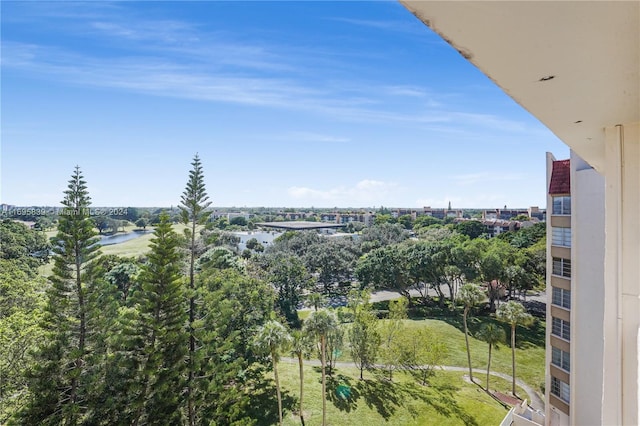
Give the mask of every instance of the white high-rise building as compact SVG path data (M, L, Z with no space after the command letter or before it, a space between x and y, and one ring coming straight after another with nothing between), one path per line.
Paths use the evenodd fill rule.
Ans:
M604 349L604 304L593 302L604 300L604 256L605 252L604 217L605 206L604 187L604 178L573 152L570 159L557 161L549 152L547 158L547 296L546 371L545 393L547 423L554 426L575 424L580 425L594 424L594 420L602 417L603 369L594 369L593 365L602 365Z
M560 352L560 369L549 366L548 384L559 385L550 390L548 405L558 408L545 420L581 425L640 425L640 1L521 1L501 2L400 0L416 17L435 31L524 108L537 118L594 169L584 168L576 157L572 169L570 230L556 230L556 241L573 244L570 250L572 275L569 281L571 308L551 305L552 327L554 313L562 322L556 321L556 331L568 337L569 371L562 375L563 356ZM593 198L589 195L592 181L598 181L603 192ZM549 365L553 360L553 343L568 348L554 338L548 351ZM550 277L552 288L568 285ZM559 215L555 223L568 221ZM570 402L562 407L563 397ZM529 143L537 143L534 134Z

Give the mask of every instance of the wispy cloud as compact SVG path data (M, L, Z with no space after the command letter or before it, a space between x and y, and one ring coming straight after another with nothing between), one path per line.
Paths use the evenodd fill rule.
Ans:
M452 180L456 182L459 185L471 185L481 183L493 183L501 181L510 181L525 180L525 174L507 172L503 173L497 172L479 172L477 173L462 174L460 175L452 176Z
M245 64L244 72L232 72L220 64L194 63L183 64L171 57L163 56L125 56L113 58L101 58L40 45L3 41L2 66L40 75L50 79L61 80L73 85L116 88L150 95L207 101L302 110L324 115L343 121L358 122L393 122L429 126L430 130L442 132L456 132L471 126L506 131L521 132L527 130L521 123L489 114L452 111L436 102L420 106L407 102L405 108L388 108L385 96L390 94L419 99L431 96L427 90L411 86L384 86L380 92L370 89L368 93L354 88L345 93L333 82L324 85L284 72L271 76L250 69L254 64ZM312 139L314 135L301 135ZM334 142L345 141L339 137ZM234 64L242 68L238 60ZM315 139L324 140L316 135ZM325 142L333 140L324 138Z
M395 183L368 179L358 181L355 185L349 186L341 186L328 189L317 189L306 187L295 186L288 188L287 192L294 199L317 205L347 205L351 206L362 205L388 204L388 199L400 187Z
M345 122L389 122L415 125L436 132L457 133L471 125L506 131L522 132L527 129L520 123L487 114L462 111L448 107L444 99L451 94L438 93L428 88L415 85L383 83L347 77L337 79L322 72L306 72L314 64L323 64L329 75L332 68L325 63L333 53L310 53L294 42L277 45L259 41L243 42L240 35L227 31L213 31L189 22L171 19L154 20L149 18L118 13L120 5L110 8L85 8L80 15L91 19L78 19L72 14L65 18L73 22L71 32L76 36L84 34L110 44L109 56L100 56L93 51L14 42L5 38L3 42L2 66L19 70L74 85L112 88L157 96L305 111ZM405 31L407 26L405 21L331 18L348 24ZM318 134L297 135L317 142L347 142L346 137ZM58 17L66 12L59 8L52 8L51 13Z

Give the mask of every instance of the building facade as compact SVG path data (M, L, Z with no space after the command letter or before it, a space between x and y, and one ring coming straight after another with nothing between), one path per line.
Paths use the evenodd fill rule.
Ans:
M573 152L570 159L557 161L551 154L547 153L547 182L548 186L547 211L547 298L546 367L545 398L547 402L545 417L549 426L594 424L594 419L601 419L603 371L592 367L603 363L604 339L603 320L604 310L602 305L592 302L604 299L604 178Z

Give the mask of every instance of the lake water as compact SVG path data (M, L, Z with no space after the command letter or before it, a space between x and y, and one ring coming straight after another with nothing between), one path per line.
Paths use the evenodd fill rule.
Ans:
M136 231L123 234L119 234L108 236L102 236L99 244L104 246L106 245L110 245L122 243L145 235L152 231Z

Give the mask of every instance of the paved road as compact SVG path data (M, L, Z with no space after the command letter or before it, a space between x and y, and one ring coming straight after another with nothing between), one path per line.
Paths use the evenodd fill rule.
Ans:
M394 300L403 297L398 292L383 290L371 293L370 301L371 303L389 300ZM346 306L347 300L346 296L335 296L329 302L330 306L333 307ZM542 303L546 303L546 295L544 291L532 296L527 296L527 301L537 301ZM421 295L418 290L412 289L410 293L412 297L420 297ZM449 294L448 287L442 285L442 291L446 298ZM298 310L310 310L313 308L301 304ZM430 289L429 294L431 296L435 296L435 291Z
M394 300L402 297L399 293L392 291L388 291L385 290L372 293L370 300L372 302L376 302L388 300ZM526 301L538 301L546 304L547 297L544 291L532 296L527 296ZM420 297L420 294L418 290L410 290L410 295L416 297ZM448 297L449 293L448 287L442 286L441 288L446 297ZM435 296L435 291L429 290L429 295Z
M516 384L522 388L528 395L528 402L531 407L538 410L544 411L545 404L543 400L534 389L522 381L516 378ZM456 371L467 372L469 368L454 366L441 366L440 369L447 371ZM489 373L494 376L500 377L511 382L513 378L509 375L492 371ZM350 362L336 362L336 367L356 367L354 363ZM321 364L319 360L304 360L307 365L321 366ZM294 358L284 357L280 361L297 364L298 360ZM473 372L479 375L486 374L486 370L478 369L473 368Z

